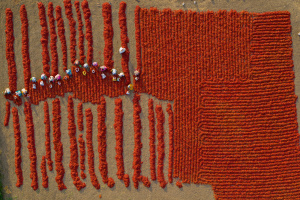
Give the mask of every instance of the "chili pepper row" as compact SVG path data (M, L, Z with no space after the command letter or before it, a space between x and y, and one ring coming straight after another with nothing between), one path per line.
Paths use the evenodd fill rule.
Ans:
M141 164L142 166L141 155L142 144L141 139L141 127L142 129L140 115L141 111L141 107L139 103L140 97L140 95L135 93L134 95L133 102L133 114L134 134L134 143L135 141L133 156L133 165L132 167L134 171L132 179L135 188L138 189L139 183L140 180L141 182Z
M63 1L65 9L65 14L69 22L70 34L70 60L73 64L76 59L76 32L75 25L76 27L76 22L73 17L72 9L72 5L71 0L65 0Z
M148 111L149 129L149 138L150 156L150 164L151 180L154 181L156 180L156 165L155 167L156 159L155 139L155 121L154 114L153 99L149 99L148 102Z
M5 31L6 35L6 58L8 66L8 67L9 87L12 93L13 92L17 91L17 80L16 78L17 72L15 60L14 47L14 40L13 21L13 14L11 10L12 9L7 8L5 11L6 17L6 21L5 25L6 27Z
M86 178L86 174L84 173L85 167L85 163L84 165L85 159L85 142L83 138L83 134L80 134L79 137L78 141L79 143L80 159L80 164L81 174L81 178L84 179Z
M165 187L167 183L164 178L163 167L164 169L164 159L165 155L164 146L164 120L165 122L164 114L162 110L162 106L160 105L156 105L155 112L156 110L157 126L157 138L158 142L157 149L158 154L157 171L157 178L159 183L162 188L166 188Z
M17 176L17 181L16 185L17 187L21 187L23 184L23 174L21 164L22 160L21 155L21 146L22 148L21 141L21 134L20 130L19 117L17 108L13 107L12 109L13 119L14 135L15 141L15 172Z
M41 36L42 34L41 43L42 48L43 70L44 74L48 77L50 76L50 66L49 64L50 60L48 48L48 35L49 35L47 23L46 18L46 12L43 3L39 2L38 5L40 22L41 28Z
M86 55L85 57L84 50L84 40L83 25L84 27L82 20L80 9L80 3L79 1L75 1L74 4L76 9L78 25L78 29L79 35L78 40L78 44L80 59L80 63L84 63L85 61Z
M63 71L66 71L67 69L67 47L65 35L64 21L62 17L61 7L60 6L56 6L55 11L56 15L57 27L57 33L59 37L61 44L62 55L62 59Z
M22 62L23 66L24 82L25 88L28 92L29 88L29 84L31 76L30 60L29 53L29 46L28 27L28 22L27 13L25 5L21 5L20 10L21 27L22 37Z
M60 128L61 120L61 114L60 101L57 97L56 99L52 101L53 106L52 110L53 118L52 120L53 124L53 141L55 153L55 167L57 174L55 179L58 185L58 189L60 190L67 189L63 181L65 171L63 165L62 161L63 157L63 145L61 141L61 132Z
M48 188L48 178L47 173L46 162L46 158L44 155L42 158L40 169L41 169L42 177L42 184L44 188Z
M87 62L89 66L91 66L93 61L93 42L92 27L90 19L91 13L89 8L88 1L84 0L81 4L83 12L84 12L84 16L85 22L86 32L85 37L88 43L87 58Z
M45 142L46 154L45 158L49 161L47 162L49 171L52 171L53 169L53 161L51 159L51 154L50 137L50 125L49 108L48 103L46 100L44 103L44 115L45 133Z
M129 50L128 46L129 40L127 33L127 29L126 14L126 4L123 0L121 3L120 1L119 14L119 24L121 32L120 34L121 36L121 46L126 49L124 53L122 53L122 57L121 62L123 73L125 74L125 78L126 80L125 85L129 85L131 83L130 78L129 68L128 64L129 60Z
M83 131L83 127L84 129L83 124L83 106L81 101L77 106L77 119L78 129L81 131Z
M47 13L49 21L50 35L50 41L51 59L51 74L52 76L56 76L58 73L58 59L57 48L56 41L57 43L57 38L55 24L55 19L53 15L53 10L54 10L52 1L51 3L50 1L48 4L48 11Z
M38 184L37 165L37 160L35 144L34 128L33 119L32 115L31 104L27 102L25 102L24 107L25 120L26 124L27 139L28 145L27 147L29 151L30 167L30 177L32 180L31 187L35 190L39 189L38 188Z
M114 181L111 177L108 177L108 169L106 157L106 145L107 147L106 140L106 127L105 123L106 115L106 101L104 97L102 96L100 101L102 102L97 106L98 118L98 133L97 137L98 141L99 164L99 168L102 178L103 183L107 184L110 188L114 186L115 182Z
M71 96L69 96L68 99L68 117L69 121L68 122L68 126L70 141L70 161L69 166L71 170L71 176L73 180L73 183L76 187L78 191L85 187L87 185L81 181L78 175L78 172L77 172L79 164L78 163L78 151L76 135L76 129L74 113L74 105L73 100Z
M90 178L93 186L97 189L100 189L100 185L95 173L94 164L94 155L92 137L92 133L93 117L92 112L90 108L89 108L85 110L86 120L86 128L87 126L86 134L86 138L88 157L88 162Z
M206 142L203 148L203 178L207 178L208 165L215 163L209 170L212 183L220 182L214 186L216 198L229 198L240 199L252 198L279 199L288 196L292 199L298 197L300 193L299 188L300 183L299 179L297 162L299 154L298 140L299 136L297 129L291 127L297 126L294 86L294 73L291 65L292 61L291 35L290 12L281 12L255 13L251 16L245 14L240 17L246 22L243 29L251 39L251 44L245 43L246 55L252 59L245 60L251 65L251 82L247 84L226 85L225 87L215 86L210 88L210 95L206 90L205 94L203 113L202 127L204 135L202 139ZM210 136L206 133L212 129L206 119L208 116L217 128L226 123L226 129L216 128ZM211 117L213 111L220 110ZM240 50L244 44L238 44ZM242 172L243 179L238 179ZM234 109L234 113L229 111Z
M10 108L11 106L10 102L7 101L6 104L6 110L5 108L6 111L4 119L4 126L8 126L10 117Z
M124 113L122 109L122 99L119 98L115 100L115 116L114 125L116 141L116 148L115 146L116 154L115 158L116 160L117 166L118 172L117 170L117 175L118 179L123 180L123 179L125 172L124 168L123 149L123 117Z

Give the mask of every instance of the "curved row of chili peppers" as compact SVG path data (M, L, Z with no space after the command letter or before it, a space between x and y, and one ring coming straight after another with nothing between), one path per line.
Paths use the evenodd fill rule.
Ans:
M86 128L87 126L86 134L86 140L88 156L88 162L90 178L93 186L97 189L100 189L100 185L95 173L94 164L94 155L92 138L93 122L93 116L92 112L90 108L89 108L85 110L86 120Z
M21 146L22 148L21 141L21 136L19 120L18 109L15 107L12 108L13 122L14 131L15 145L15 172L17 176L17 181L16 186L19 187L23 185L23 176L21 164L22 160L21 155Z
M71 96L69 96L68 99L68 120L69 118L68 124L68 128L69 132L68 132L70 139L70 161L69 166L71 170L71 176L73 180L73 183L76 187L78 191L80 190L86 186L86 184L81 181L78 175L78 150L76 136L76 129L74 113L74 104L73 100Z
M24 110L26 126L27 138L28 145L27 147L29 151L30 167L30 177L32 180L31 187L35 190L39 189L38 188L38 184L37 165L37 159L35 146L34 127L32 114L31 105L29 102L25 102L24 105Z
M67 69L67 47L65 34L64 21L62 17L61 7L60 6L56 6L55 11L56 15L57 27L57 33L59 37L61 45L62 53L62 60L63 70L66 71Z
M53 115L53 120L52 118L53 126L53 141L55 153L55 167L57 174L55 179L58 185L58 189L60 190L67 189L63 181L65 171L63 165L62 161L63 157L63 145L61 141L61 132L60 128L61 120L61 114L60 101L57 97L56 99L52 101L53 107L52 113Z
M50 125L49 108L48 103L46 100L44 103L44 115L45 133L45 142L46 154L45 158L49 161L47 162L49 171L52 171L53 169L53 161L51 159L51 154L50 137Z
M213 163L215 160L209 157L215 156L216 160L220 162L219 165L214 166L214 165L209 166L208 164L204 165L204 169L208 171L203 175L209 178L215 178L213 179L221 182L214 187L218 193L220 198L226 192L232 196L237 195L232 189L233 185L229 189L228 184L229 176L226 181L223 181L221 176L223 172L222 173L218 172L218 167L220 170L223 166L223 163L218 160L221 160L215 155L220 155L215 152L218 152L217 148L224 147L231 149L237 147L234 145L223 145L225 144L218 145L214 145L220 143L219 139L225 139L222 142L226 141L230 135L230 137L236 136L232 133L228 133L228 135L220 135L223 133L216 132L216 128L212 134L220 138L211 137L204 141L203 137L199 139L193 135L189 135L189 130L194 130L196 126L193 126L193 122L189 122L186 124L184 124L183 128L179 129L185 132L179 137L178 133L175 137L175 145L179 148L178 153L177 165L180 161L181 162L180 158L184 158L182 164L178 167L176 166L178 173L180 172L180 176L185 183L191 181L191 177L199 174L193 174L194 170L195 171L194 167L200 170L199 159L200 156L208 162L206 163ZM270 62L269 57L265 56L264 58L259 57L265 55L256 55L252 56L256 59L257 57L263 60L254 60L253 62L257 62L255 68L251 69L255 72L253 77L262 80L265 85L270 89L272 89L271 85L266 83L269 79L267 78L272 78L274 82L278 81L278 77L282 78L281 80L287 81L281 85L278 90L285 96L289 99L294 100L294 93L290 94L293 89L293 85L290 85L292 82L293 73L291 73L285 69L290 69L291 51L289 44L290 32L289 27L281 28L277 27L274 31L273 28L276 23L277 23L280 18L282 18L285 20L284 25L286 25L286 22L289 23L289 17L287 18L286 14L280 14L274 16L270 16L266 15L266 18L271 22L268 26L269 32L267 33L272 33L273 35L266 37L270 40L273 39L274 35L278 34L279 37L284 38L284 47L280 47L279 51L280 50L284 49L287 53L283 55L288 57L285 60L288 64L277 70L281 70L282 74L279 75L273 72L269 72L265 73L261 68L265 67L265 62ZM188 90L186 91L194 91L196 86L186 82L182 82L178 81L178 84L181 88L178 89L179 98L180 102L175 102L176 107L175 110L175 115L177 115L176 122L175 124L179 124L178 121L183 120L195 119L193 118L187 118L189 115L194 116L194 110L187 106L192 106L196 104L189 104L190 102L194 103L195 96L188 98L184 99L181 95L194 94L193 92L189 93L185 92L187 86ZM182 46L178 47L180 54L174 54L177 55L184 55L184 58L179 58L181 59L175 61L179 64L185 63L190 60L187 55L188 47L187 42L191 39L191 35L187 35L187 37L183 37L186 30L192 30L193 32L197 32L191 25L191 21L185 23L186 20L191 20L189 17L190 13L179 12L175 14L176 16L175 25L176 27L180 26L179 30L183 32L174 34L180 34L179 44ZM167 12L162 14L158 14L154 9L149 13L144 13L140 15L142 16L155 14L155 17L148 19L141 19L141 23L149 28L149 27L154 28L158 28L160 25L156 23L164 20L161 19L166 19L174 17L174 12L171 16L165 15ZM223 100L228 100L224 93L230 91L230 85L222 88L212 87L205 84L206 90L212 90L214 95L224 98ZM135 130L135 134L138 138L135 141L137 147L142 147L140 139L140 129L141 125L138 116L140 111L136 111L141 109L135 107L135 128L137 127L137 131ZM290 134L296 134L295 132L287 133L283 127L281 131L287 136L291 137L290 141L286 141L281 145L288 145L289 147L298 148L296 145L298 145L298 137ZM279 110L282 112L289 112L278 119L281 119L287 117L291 118L288 123L294 123L295 125L294 116L295 110L293 106L292 106ZM157 92L166 93L167 99L171 95L167 93L165 89L170 87L170 84L163 87L157 83L149 81L148 84L154 84L153 87L158 96L163 94L160 94ZM220 75L221 71L215 70L218 63L215 63L218 61L208 60L211 62L216 64L216 65L212 65L213 67L211 71L205 71L204 75L206 79L209 79L209 75L206 75L211 73L212 77L216 78ZM206 152L206 154L195 157L198 159L191 159L196 155L192 153L194 148L200 146L200 142L205 142L204 148L198 148ZM239 88L241 86L240 91L237 89L232 90L235 92L237 91L242 94L246 91L251 91L248 89L254 89L260 87L251 85L249 88L242 87L238 82L234 87ZM150 36L151 42L155 43L155 41L166 45L166 38L168 38L166 34L162 34L162 39L155 39L155 35ZM236 45L235 48L241 53L240 49L242 49L245 47L245 43L241 45L237 38L231 38L232 42ZM216 116L214 112L219 109L215 109L212 105L206 105L207 110L207 116ZM161 145L163 145L163 140L161 131L163 131L158 122L158 127L160 126L160 129L158 128L158 137L159 143L158 147L161 151ZM256 38L257 46L253 46L252 52L257 53L258 46L262 46L262 48L265 48L261 40ZM271 183L273 186L267 188L268 190L272 189L276 189L276 192L280 193L279 189L277 180ZM264 31L258 26L263 26L266 22L263 20L257 20L256 18L257 31ZM141 181L146 185L148 185L147 179L139 174L135 180ZM291 162L294 160L283 161L284 164L288 165L289 169L292 167L298 167ZM209 20L213 12L208 12L210 13L203 15L203 12L198 19L202 19L202 16ZM250 193L255 190L252 188L246 188L245 184L243 186L245 190L242 195L245 195L246 192ZM219 33L210 30L209 35L209 39L206 40L212 42L213 37L211 33ZM134 164L141 166L141 160L136 157L137 154L135 154L135 158L138 162ZM267 140L277 139L278 135L274 135L271 137L267 137L266 136ZM150 52L146 58L147 61L151 60L151 54L153 57L153 52ZM216 27L217 23L222 23L217 21L212 21L214 29L218 29ZM273 50L269 47L264 50L269 50L268 56L272 55ZM217 104L221 104L223 102L220 100L214 101L214 98L208 100L210 101L217 102ZM159 56L154 56L155 58L150 64L154 63L161 58L157 57ZM160 73L159 69L156 68L152 70L148 71L151 72ZM159 163L161 166L161 160L163 153L159 152ZM160 166L158 176L161 183L162 181L160 176L162 171ZM211 21L207 20L205 22L205 26L209 27ZM167 30L167 28L161 24L161 29L163 32ZM299 148L295 150L296 154L291 154L297 158ZM161 50L159 46L156 46L158 52L163 52L166 50ZM243 71L242 69L237 66L234 66L234 70L238 70ZM221 119L216 119L206 118L212 120L216 120L215 123L219 123ZM295 179L292 186L297 186L299 185ZM292 181L288 180L288 181L284 183L286 187ZM212 50L211 49L205 54L209 56L211 54ZM175 75L175 77L181 80L180 77L181 73ZM178 107L186 109L185 111L178 111ZM249 149L245 148L242 155L246 155L247 150ZM278 60L274 59L270 61L278 64ZM221 38L219 38L215 38L216 45ZM230 171L226 170L223 171L227 172L235 172L235 168ZM206 124L205 123L206 127L212 128L211 124ZM182 182L177 182L178 187L182 186ZM280 159L285 156L277 155L277 158ZM211 47L211 44L198 44L201 45L208 45L208 47ZM184 81L187 81L188 77L183 77ZM31 110L30 108L31 122L32 124L32 117ZM263 121L265 120L269 120L268 116L266 116ZM234 102L231 94L231 99L230 103ZM213 47L216 49L220 52L219 47ZM279 115L278 113L272 117L278 117ZM207 91L204 91L204 94L208 96ZM182 40L187 43L180 44ZM197 45L195 48L202 50ZM33 127L28 128L33 132ZM196 139L196 144L191 140ZM188 75L192 75L192 73L188 71ZM189 144L195 145L189 148ZM299 175L290 173L296 177ZM232 55L229 59L235 58ZM267 91L260 94L267 94ZM231 142L236 142L236 140L231 140ZM192 18L195 22L199 21ZM192 177L194 180L199 178ZM269 142L272 148L272 142ZM186 157L182 157L182 155L187 155ZM249 74L245 73L246 74L242 74L246 76ZM214 169L215 173L211 173ZM298 193L298 190L293 192L297 193ZM274 192L274 196L278 194ZM156 32L157 35L161 32ZM241 109L241 106L236 108ZM145 53L147 52L143 52L143 57ZM197 76L198 78L198 72L196 72ZM291 194L293 193L289 191L287 191ZM173 35L172 31L169 32ZM224 115L219 113L222 116L226 116ZM141 33L142 36L145 33ZM260 33L263 35L266 33ZM266 43L270 45L270 42ZM165 63L168 61L164 61L164 65ZM192 112L188 112L189 109ZM137 150L138 153L141 150ZM197 154L200 151L196 151ZM108 178L108 183L110 179L112 179ZM235 17L234 14L233 12L233 17ZM176 53L179 51L175 50ZM264 131L263 127L261 130ZM168 24L166 25L170 24L170 20ZM143 26L141 28L143 31ZM205 40L203 38L200 40ZM213 81L209 83L214 83ZM238 160L233 160L236 162ZM283 30L283 33L280 32ZM282 42L277 43L281 44ZM247 147L245 144L244 147ZM192 27L191 29L188 27ZM159 119L160 121L163 119ZM195 166L195 162L197 165ZM111 181L108 185L110 185ZM169 89L166 90L170 91ZM105 117L104 122L105 124ZM251 126L248 127L252 128ZM136 101L136 99L133 100ZM124 177L125 180L125 174Z

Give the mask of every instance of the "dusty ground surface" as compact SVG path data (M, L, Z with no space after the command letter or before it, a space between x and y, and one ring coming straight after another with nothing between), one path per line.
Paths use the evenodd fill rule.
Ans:
M95 169L102 188L98 191L92 186L89 176L86 155L86 171L87 177L85 181L87 187L78 192L72 182L69 166L70 154L69 148L70 144L67 129L67 97L61 98L62 114L61 126L63 149L63 164L66 171L64 181L68 189L63 191L58 191L55 179L56 171L48 172L49 180L49 189L42 188L42 178L40 170L41 157L45 154L45 142L43 118L43 102L36 106L32 106L34 123L37 158L37 165L39 181L39 188L36 192L30 187L31 183L29 165L30 165L29 154L27 147L25 119L23 110L23 106L18 107L21 127L22 157L22 164L24 183L20 189L15 186L16 180L14 160L14 142L12 116L8 127L3 126L5 110L5 99L1 94L0 99L0 170L4 175L3 183L6 189L6 198L23 199L98 199L100 193L103 199L201 199L206 200L215 199L210 185L203 185L185 184L181 190L174 184L168 184L165 189L161 189L158 183L154 181L149 189L141 185L137 191L132 184L127 188L117 178L116 173L117 169L115 158L115 138L113 126L114 120L114 99L107 98L107 146L108 173L116 182L115 187L109 188L103 184L98 167L99 160L97 150L97 118L96 105L84 104L84 109L91 107L94 115L93 134L93 141L95 156ZM189 0L185 0L185 6L182 5L183 0L127 0L127 18L130 54L130 69L132 73L136 65L135 53L134 18L134 10L136 5L146 8L155 7L159 9L165 8L201 11L211 10L216 12L220 9L227 10L233 9L239 11L259 12L285 10L291 12L293 48L293 55L295 75L296 95L300 95L300 66L299 49L300 40L297 34L300 30L299 24L300 20L300 1L294 0L272 0L267 1L259 0L197 0L196 4ZM37 1L27 0L0 0L0 58L1 62L0 81L0 90L4 90L8 86L7 65L5 57L5 8L11 8L14 15L15 57L18 73L18 88L24 87L21 49L21 27L19 11L21 5L25 3L28 14L29 26L29 45L32 75L39 76L42 72L42 64L40 40L41 37ZM132 101L133 95L121 97L123 101L124 119L124 151L125 171L131 178L133 173L132 167L134 142L133 133ZM103 35L103 22L101 5L106 1L94 0L89 0L94 40L94 60L103 64L103 50L104 46ZM150 177L149 162L149 138L147 101L150 95L143 94L141 99L142 113L142 140L143 144L142 155L142 175ZM121 58L118 52L120 45L120 31L118 21L119 0L111 0L113 12L114 40L114 58L116 68L121 69ZM167 178L168 154L168 134L165 135L166 155L164 173ZM67 44L69 47L69 34L68 21L63 13L66 32ZM155 104L162 103L166 118L167 116L166 109L167 103L156 99ZM53 0L54 6L60 5L64 10L62 0ZM48 99L51 120L52 118L52 99ZM61 57L60 41L58 42L58 52ZM52 160L54 160L54 151L53 146L51 142L52 154ZM49 1L42 0L46 7ZM300 108L297 100L298 117ZM165 129L167 134L168 127L166 122ZM74 6L73 13L77 22ZM81 132L77 129L77 137ZM79 101L75 100L75 107ZM51 124L51 135L52 133L52 122ZM62 60L59 59L59 66Z

